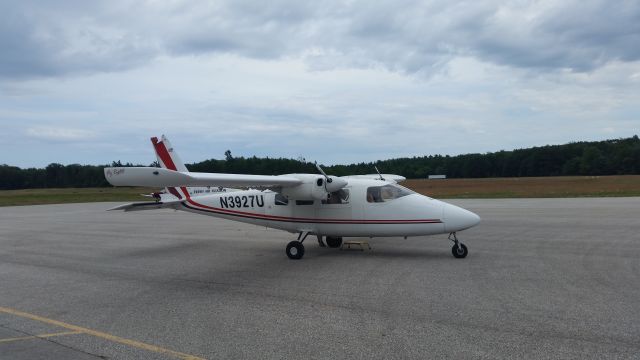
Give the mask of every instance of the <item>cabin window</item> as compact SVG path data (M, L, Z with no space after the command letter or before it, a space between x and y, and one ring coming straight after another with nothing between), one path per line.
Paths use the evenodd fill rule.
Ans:
M328 195L327 199L322 200L322 204L348 204L349 202L349 198L350 194L348 189L341 189L337 191L329 194Z
M312 205L314 204L314 200L296 200L296 205Z
M275 198L275 205L281 205L285 206L288 205L288 198L281 194L280 193L276 193Z
M369 187L367 190L367 202L373 203L386 202L408 195L416 193L397 184L386 184L388 185Z

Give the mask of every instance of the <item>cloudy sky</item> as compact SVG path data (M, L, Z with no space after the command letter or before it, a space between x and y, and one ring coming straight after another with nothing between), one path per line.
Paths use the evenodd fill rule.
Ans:
M101 164L116 160L147 164L155 159L148 137L167 134L186 163L221 157L227 148L236 156L302 157L328 164L356 162L405 156L497 151L538 145L627 137L640 133L640 1L632 1L346 1L96 1L74 0L50 1L0 1L0 162L23 167L42 167L51 162Z

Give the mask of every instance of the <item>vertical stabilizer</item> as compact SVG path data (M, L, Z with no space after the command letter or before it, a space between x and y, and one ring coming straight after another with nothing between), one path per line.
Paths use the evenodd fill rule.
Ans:
M178 155L174 150L169 140L162 134L160 141L155 137L151 138L151 141L154 147L157 157L160 166L167 169L172 170L183 172L188 172L186 167Z
M160 141L157 137L152 137L151 139L160 167L181 172L188 172L187 168L174 150L168 139L163 134ZM164 190L179 199L181 199L189 193L187 188L181 188L169 187Z
M168 139L163 134L160 140L156 137L152 137L151 139L160 167L181 172L188 172L188 170L176 152ZM153 196L163 201L166 201L163 197L183 199L195 196L209 195L215 193L233 191L237 191L237 189L218 187L188 187L183 186L179 187L169 187L165 188L165 193Z

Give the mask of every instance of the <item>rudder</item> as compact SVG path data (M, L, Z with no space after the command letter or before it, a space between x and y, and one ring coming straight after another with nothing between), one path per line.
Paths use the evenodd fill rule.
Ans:
M154 147L156 155L161 167L172 170L183 172L188 172L188 170L178 155L174 150L170 142L163 134L160 141L157 137L152 137L151 141Z
M159 141L157 137L152 137L151 139L160 167L175 171L188 172L188 170L180 158L174 150L170 142L164 134ZM168 187L164 190L179 199L183 199L184 196L188 196L189 192L187 188L182 188Z

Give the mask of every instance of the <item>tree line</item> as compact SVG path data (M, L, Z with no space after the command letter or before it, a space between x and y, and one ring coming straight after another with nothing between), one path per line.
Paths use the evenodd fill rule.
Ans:
M443 174L450 178L514 177L537 176L604 175L640 174L640 140L637 135L629 138L590 142L577 142L561 145L553 145L481 154L468 154L453 156L431 155L427 156L381 160L374 162L327 166L325 172L336 176L373 173L376 165L381 172L398 174L410 178L424 178L431 174ZM107 165L81 165L77 164L65 165L53 163L44 168L31 168L23 169L14 166L0 165L0 189L50 188L71 187L104 187L109 186L104 177L103 168L109 166L135 166L132 164L118 161ZM291 173L316 173L314 164L303 159L243 157L234 157L228 149L224 159L212 159L186 165L190 171L273 175ZM150 166L157 166L156 162Z
M381 161L348 165L338 165L331 167L333 174L340 175L369 172L376 166L383 172L399 174L409 178L423 178L431 174L442 174L452 178L515 177L548 176L640 174L640 140L637 135L630 138L590 142L577 142L561 145L553 145L481 154L467 154L455 156L434 155L419 157L393 159Z

